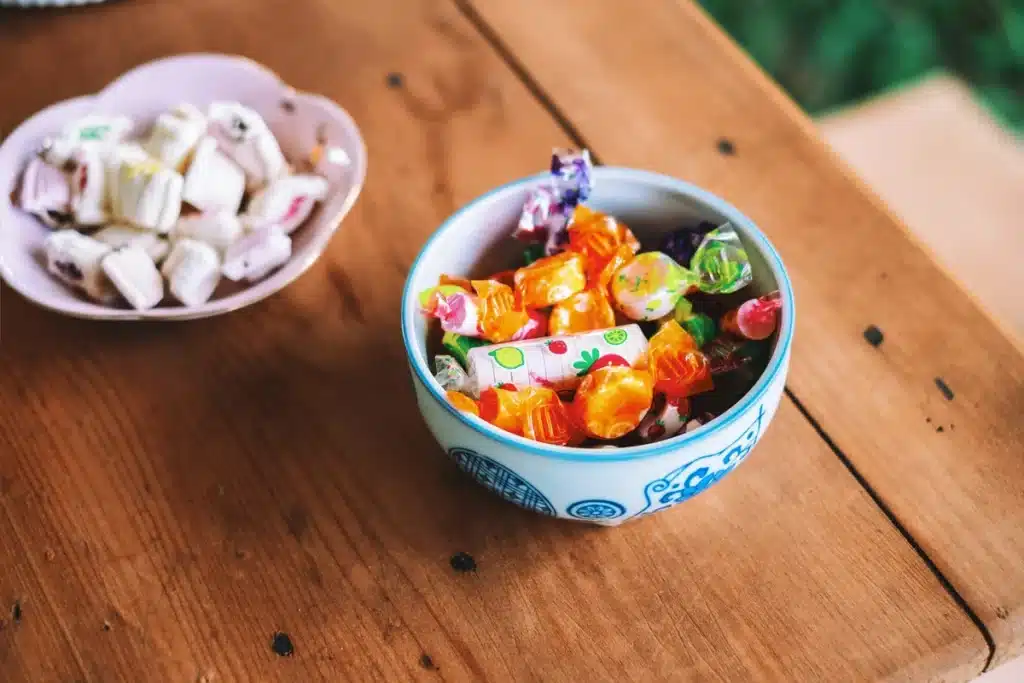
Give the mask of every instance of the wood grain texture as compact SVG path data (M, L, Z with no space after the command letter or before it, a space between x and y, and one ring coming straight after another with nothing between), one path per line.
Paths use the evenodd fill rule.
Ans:
M365 193L322 260L286 291L240 313L186 324L113 325L61 319L0 290L0 474L9 484L5 507L23 545L13 570L45 588L73 649L16 641L18 660L52 671L80 671L87 681L588 680L964 681L979 673L988 654L980 633L788 400L741 472L676 510L615 530L596 529L532 516L496 499L458 473L433 442L416 411L397 324L401 284L420 243L453 208L500 182L534 171L564 134L449 2L404 0L237 3L231 0L193 0L171 3L118 3L75 13L0 14L0 59L23 66L18 80L0 79L3 130L51 101L96 89L140 61L175 52L205 50L245 53L275 69L291 84L341 101L364 127L372 161ZM279 658L269 647L275 631L290 634L295 655ZM448 560L456 552L473 554L477 571L456 574ZM124 36L115 43L95 42L98 33ZM53 562L27 562L50 549Z
M757 222L780 249L794 282L799 312L789 387L982 618L997 640L999 660L1019 653L1024 645L1024 376L1024 355L913 241L887 210L845 171L806 118L696 6L684 0L641 0L619 3L470 0L475 9L606 163L650 168L688 179L727 198ZM876 349L863 342L862 331L873 323L885 331L885 343ZM547 26L572 26L555 40L536 26L539 15ZM953 389L956 398L947 401L935 385L939 376ZM720 140L731 142L731 155L719 150ZM1022 284L1019 268L1009 281Z

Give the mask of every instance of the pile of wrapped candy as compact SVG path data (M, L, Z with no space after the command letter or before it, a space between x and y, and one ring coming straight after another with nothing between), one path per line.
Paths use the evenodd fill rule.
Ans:
M327 180L313 173L298 173L288 164L273 133L259 113L236 102L213 102L205 113L186 102L159 116L144 137L131 139L135 123L127 117L94 115L72 122L45 143L24 169L17 204L55 230L44 240L44 256L49 273L91 299L107 305L127 304L138 310L150 309L165 299L165 290L184 306L200 306L212 297L222 278L247 284L258 281L289 260L292 249L291 236L329 192Z
M423 314L438 320L444 351L434 356L436 378L452 405L509 432L544 443L573 446L613 447L653 442L695 430L729 408L752 387L766 366L781 304L778 291L755 297L742 292L752 281L751 261L731 224L680 225L648 252L622 221L586 206L592 185L592 167L587 152L555 151L549 182L530 193L513 236L525 245L523 267L477 280L443 274L437 286L419 294Z

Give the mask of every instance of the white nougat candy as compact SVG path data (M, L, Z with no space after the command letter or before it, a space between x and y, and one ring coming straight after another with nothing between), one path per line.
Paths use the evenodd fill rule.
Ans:
M76 223L82 226L98 226L108 221L108 198L107 187L108 176L101 151L94 146L81 146L72 157L74 168L71 178L71 207Z
M107 304L116 297L116 293L101 267L102 259L112 251L108 245L69 229L56 231L48 236L43 246L47 268L49 272L65 283L83 292L92 299Z
M194 105L183 103L167 113L161 114L157 119L143 147L148 154L170 168L183 172L195 147L206 131L207 123L204 115Z
M225 211L196 214L179 217L172 234L173 239L189 238L204 242L223 252L242 237L243 227L240 219L236 214Z
M242 168L245 174L247 189L253 192L287 172L287 164L278 142L262 117L255 111L237 102L213 102L208 109L209 134L213 136L224 153Z
M64 127L58 136L46 140L43 144L42 155L50 163L61 166L69 161L76 151L84 147L90 147L102 152L124 140L132 131L134 124L130 118L123 116L90 115L71 122Z
M225 211L236 214L241 206L246 184L245 175L239 166L219 151L216 140L211 137L204 137L197 145L191 162L185 175L182 196L183 200L203 212Z
M157 305L164 296L164 284L160 273L150 256L139 246L131 246L109 252L102 260L101 265L104 272L124 299L136 310L147 310Z
M293 175L279 178L255 195L250 202L244 219L250 229L271 225L278 225L285 234L290 234L306 220L314 209L316 202L321 201L326 197L329 188L327 180L317 175Z
M70 207L71 195L68 177L59 169L49 164L36 155L28 163L22 176L18 202L21 209L35 215L48 225L55 228L63 226L70 221Z
M161 270L168 281L169 288L173 296L187 306L198 306L209 300L219 282L221 275L221 266L219 254L211 245L197 240L185 238L177 241Z
M183 179L179 173L163 166L152 158L141 162L125 161L119 165L116 181L116 188L111 194L113 199L112 212L115 218L142 228L164 233L168 233L180 216Z
M168 241L153 231L143 230L130 225L112 224L103 228L92 235L94 239L116 249L132 246L138 247L145 251L155 263L160 263L167 255L170 248Z
M277 224L258 228L230 247L226 252L222 269L224 276L233 281L244 280L254 282L264 277L274 269L286 263L291 255L291 240Z

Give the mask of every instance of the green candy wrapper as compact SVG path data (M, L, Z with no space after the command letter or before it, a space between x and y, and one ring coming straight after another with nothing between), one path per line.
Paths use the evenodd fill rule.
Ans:
M486 340L476 338L468 337L451 332L446 332L442 339L442 345L449 353L453 357L465 368L467 365L467 355L470 350L476 347L490 345Z
M728 222L707 233L694 254L690 266L691 275L694 279L693 284L699 291L710 294L729 294L740 290L752 281L752 271L749 258L736 231Z
M680 297L676 304L674 312L674 319L693 337L699 349L703 347L716 335L716 326L714 320L709 316L703 313L694 313L692 303L685 297Z

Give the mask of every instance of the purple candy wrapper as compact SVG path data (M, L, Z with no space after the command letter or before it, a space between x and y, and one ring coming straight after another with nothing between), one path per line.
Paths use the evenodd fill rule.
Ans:
M555 192L561 202L569 207L574 207L588 198L592 188L592 171L593 167L588 150L577 151L556 149L552 157L551 170Z
M718 226L708 221L702 221L698 226L682 228L669 233L662 243L660 251L670 256L678 263L687 265L691 263L693 256L707 234Z

